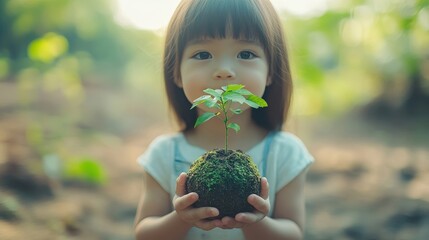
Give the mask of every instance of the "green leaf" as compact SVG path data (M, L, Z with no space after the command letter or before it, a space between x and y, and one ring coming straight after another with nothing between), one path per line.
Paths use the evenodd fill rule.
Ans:
M234 91L235 92L245 96L248 95L253 95L251 92L246 89L241 89Z
M220 113L205 112L207 113L205 113L198 117L194 126L194 128L205 122L218 115Z
M203 95L193 101L194 103L199 102L203 100L205 100L211 98L211 96L209 95Z
M246 98L239 94L235 92L225 92L223 95L224 99L227 101L237 102L241 104L243 104L246 100Z
M193 104L190 109L192 109L200 104L205 102L210 99L211 99L213 98L209 95L204 95L198 98L193 101Z
M251 107L253 108L257 108L255 109L259 108L259 105L251 101L247 100L244 102Z
M229 110L235 114L241 114L243 111L240 109L231 109Z
M209 94L219 99L221 98L221 93L222 95L223 91L218 89L214 90L215 89L207 88L209 89L205 89L204 92Z
M267 107L268 105L266 101L260 97L259 97L255 95L252 95L248 96L246 103L250 106L254 108L263 107ZM248 103L252 102L256 104L256 106L257 107L253 107L255 106L254 104L250 104Z
M94 184L102 184L106 179L106 174L105 170L101 164L99 160L88 157L83 157L81 158L73 158L69 161L66 162L65 169L65 178L72 179Z
M244 85L240 84L230 84L229 86L228 84L224 90L224 87L222 87L223 90L228 91L236 91L241 89L244 88Z
M240 130L240 126L238 124L234 123L229 123L227 127L228 128L235 130L235 132L238 132Z
M207 107L211 108L215 107L220 108L218 104L218 100L215 96L215 98L211 98L206 100L204 103Z

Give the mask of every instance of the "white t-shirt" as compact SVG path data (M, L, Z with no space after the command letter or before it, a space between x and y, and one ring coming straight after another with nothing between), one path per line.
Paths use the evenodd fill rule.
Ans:
M270 188L269 197L271 206L275 205L275 194L290 182L315 160L298 137L288 132L271 132L265 137L263 141L257 144L246 153L252 157L262 176L267 178ZM201 148L188 143L183 133L172 134L162 135L154 139L145 152L138 158L138 162L144 169L151 176L161 185L164 190L170 194L171 200L175 196L176 179L181 172L187 172L192 162L207 151ZM240 229L228 229L228 230L217 228L207 231L193 227L188 234L186 240L239 240L244 239L244 235ZM273 206L270 211L269 216L272 216L273 210Z

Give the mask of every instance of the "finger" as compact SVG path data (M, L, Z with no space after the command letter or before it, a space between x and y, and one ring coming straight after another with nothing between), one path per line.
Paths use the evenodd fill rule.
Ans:
M186 193L185 187L186 183L186 179L187 177L186 173L182 172L178 177L176 180L176 195L180 197L181 196L185 195Z
M223 218L222 219L222 227L220 228L226 229L239 228L243 226L243 224L237 221L233 218L229 217L225 217Z
M261 180L261 191L260 195L263 199L267 199L269 196L269 185L266 177L262 177Z
M261 220L265 215L261 213L256 212L254 213L240 213L236 215L235 220L238 222L248 224L257 222Z
M251 204L257 211L262 213L266 215L268 214L270 208L270 204L268 200L262 198L262 197L255 194L251 194L250 196L249 194L248 200L249 204Z
M217 208L209 207L203 207L201 208L192 208L185 211L182 215L184 218L186 220L190 222L195 222L199 221L206 220L211 217L215 217L219 215L219 210L215 209Z
M189 207L198 200L198 194L194 192L193 192L183 196L175 198L174 203L174 208L177 210L181 210L185 209Z
M218 219L214 219L216 220L202 220L196 223L195 225L200 228L207 231L217 227L221 227L222 226L222 222Z
M230 217L223 217L221 220L222 224L222 228L225 229L229 229L233 228L234 219Z
M195 208L188 211L189 215L190 218L196 220L194 221L199 221L204 220L208 218L215 217L219 215L219 213L218 209L211 207L202 207L200 208Z

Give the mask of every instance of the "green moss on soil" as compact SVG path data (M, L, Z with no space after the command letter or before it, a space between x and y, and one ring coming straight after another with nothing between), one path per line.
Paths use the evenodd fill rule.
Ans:
M249 212L255 210L247 201L247 197L251 194L260 194L260 179L261 177L257 168L250 156L238 150L230 150L226 151L222 149L217 149L206 153L196 160L191 166L188 172L188 179L186 185L187 192L195 192L199 194L199 199L194 205L194 207L204 207L208 206L218 208L220 212L219 218L226 216L234 217L238 212Z

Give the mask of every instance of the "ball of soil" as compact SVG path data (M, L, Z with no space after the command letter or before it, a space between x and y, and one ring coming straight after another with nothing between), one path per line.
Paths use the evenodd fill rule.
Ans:
M187 174L188 176L186 184L186 188L187 192L196 192L199 196L199 200L192 206L197 207L214 207L219 210L219 214L216 218L221 218L225 216L234 217L237 213L244 212L250 212L255 209L246 200L250 194L260 194L260 183L261 177L259 172L251 157L239 150L232 150L216 149L206 153L197 159L191 166Z

